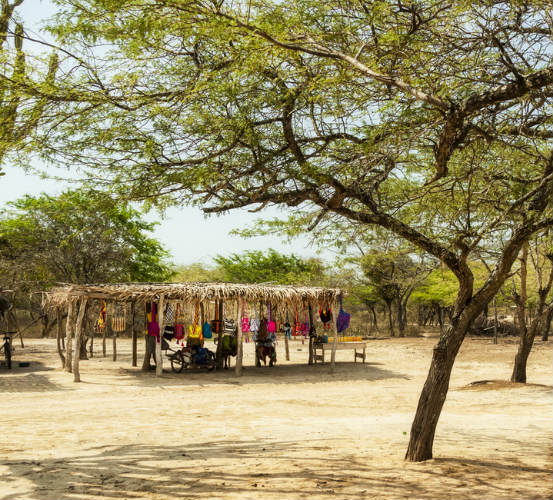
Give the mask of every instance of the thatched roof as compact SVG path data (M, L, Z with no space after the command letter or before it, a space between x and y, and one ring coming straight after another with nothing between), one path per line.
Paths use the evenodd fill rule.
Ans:
M216 299L231 300L240 300L244 299L248 302L260 301L285 304L296 304L306 301L314 303L333 302L342 294L346 295L342 289L316 287L264 284L210 283L122 283L120 284L89 284L85 285L71 284L64 284L56 287L45 294L44 307L51 307L61 306L70 301L85 297L89 299L101 299L124 302L145 301L157 301L163 295L165 299L193 303Z

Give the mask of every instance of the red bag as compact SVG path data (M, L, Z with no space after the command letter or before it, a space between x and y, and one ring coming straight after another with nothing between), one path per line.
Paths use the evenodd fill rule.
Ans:
M183 317L180 303L177 303L175 315L175 323L174 336L176 340L182 340L184 337L184 332Z
M160 343L160 328L156 318L156 303L152 303L151 321L149 322L147 327L148 331L148 335L156 337L158 343L159 341Z

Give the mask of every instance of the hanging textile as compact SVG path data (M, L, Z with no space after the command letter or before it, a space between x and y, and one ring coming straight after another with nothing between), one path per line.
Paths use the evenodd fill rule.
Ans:
M126 304L115 303L114 308L114 314L111 320L111 327L113 332L123 332L126 328Z

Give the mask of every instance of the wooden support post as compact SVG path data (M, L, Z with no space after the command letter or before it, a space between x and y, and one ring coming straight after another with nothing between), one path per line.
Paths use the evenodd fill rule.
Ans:
M74 307L73 300L69 297L68 304L68 312L66 322L66 342L65 365L65 370L70 373L72 372L72 337L74 317Z
M93 346L94 342L95 324L96 320L94 318L95 308L93 307L89 307L87 317L87 324L90 328L89 333L90 341L89 350L89 354L90 358L93 358L94 354L94 348ZM92 317L89 316L92 315Z
M158 307L158 320L160 332L160 336L158 341L156 343L156 376L162 376L163 370L163 364L162 353L161 349L163 337L165 314L165 299L164 295L161 295L159 300Z
M73 365L74 382L80 382L79 362L82 337L83 330L82 326L87 304L87 299L82 297L80 304L75 327L75 343Z
M103 357L106 357L106 338L108 325L109 321L107 312L108 306L106 302L106 316L104 324L104 327L102 331L102 351ZM100 311L102 311L102 303L101 301L100 307Z
M236 316L237 338L237 354L236 359L235 372L237 376L242 376L243 354L242 334L241 321L240 302L239 298L236 302Z
M15 293L14 293L12 301L13 305L11 310L10 311L13 317L14 326L16 331L18 332L20 340L21 348L24 348L24 345L22 333L19 328L17 317L17 312L15 302L16 302L15 297Z
M310 302L308 303L309 321L309 342L308 349L309 351L308 364L311 365L313 364L313 339L312 332L314 332L313 313L312 306Z
M56 311L56 337L58 354L59 354L62 365L62 369L65 365L65 356L63 352L62 345L62 315L61 308L57 306Z
M135 304L134 300L131 304L131 309L130 313L131 317L132 339L132 366L135 367L137 366L137 340L138 338L137 323L135 320Z
M285 339L284 337L285 347L285 356L287 361L291 360L290 359L289 340L289 338L287 334L285 332Z
M219 331L217 335L216 363L217 369L222 369L223 367L222 344L223 330L223 300L220 298L218 306L218 317L220 321L219 327ZM216 306L217 308L217 303Z
M112 324L115 317L115 303L111 303L111 313L107 322L111 331L112 339L112 361L115 362L117 361L117 333Z
M106 302L106 318L104 331L103 344L103 348L104 356L106 356L106 352L105 347L106 343L106 339L114 335L112 328L111 322L113 311L113 304L110 302ZM114 355L115 357L115 352Z
M332 319L333 331L334 334L331 355L331 372L334 372L335 366L335 362L336 350L338 339L338 333L337 329L336 322L337 317ZM333 309L335 312L336 308L336 303L334 303L333 305Z

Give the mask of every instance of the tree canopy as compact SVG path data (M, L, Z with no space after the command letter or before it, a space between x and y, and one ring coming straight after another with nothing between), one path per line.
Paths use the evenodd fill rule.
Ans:
M382 227L444 263L460 284L454 302L451 327L439 338L413 424L407 457L415 461L431 458L435 429L445 399L453 362L469 326L504 283L521 248L532 235L553 226L553 43L550 1L423 2L316 0L235 2L230 0L158 1L56 0L62 10L51 30L83 63L71 75L71 86L58 85L49 95L49 125L38 129L34 144L45 159L79 165L95 183L128 199L144 199L156 204L195 203L211 214L248 206L257 211L272 204L289 206L299 228L321 230L338 221L357 227ZM490 266L489 278L478 289L469 261L500 235L507 235ZM87 57L93 46L103 47L94 58Z
M0 263L5 281L11 275L16 282L28 282L29 288L45 289L55 282L86 283L135 281L163 281L172 273L166 261L168 254L158 241L146 235L156 226L142 220L139 212L129 206L115 201L104 194L79 191L66 191L58 196L43 194L35 197L27 196L8 204L7 208L0 212Z

